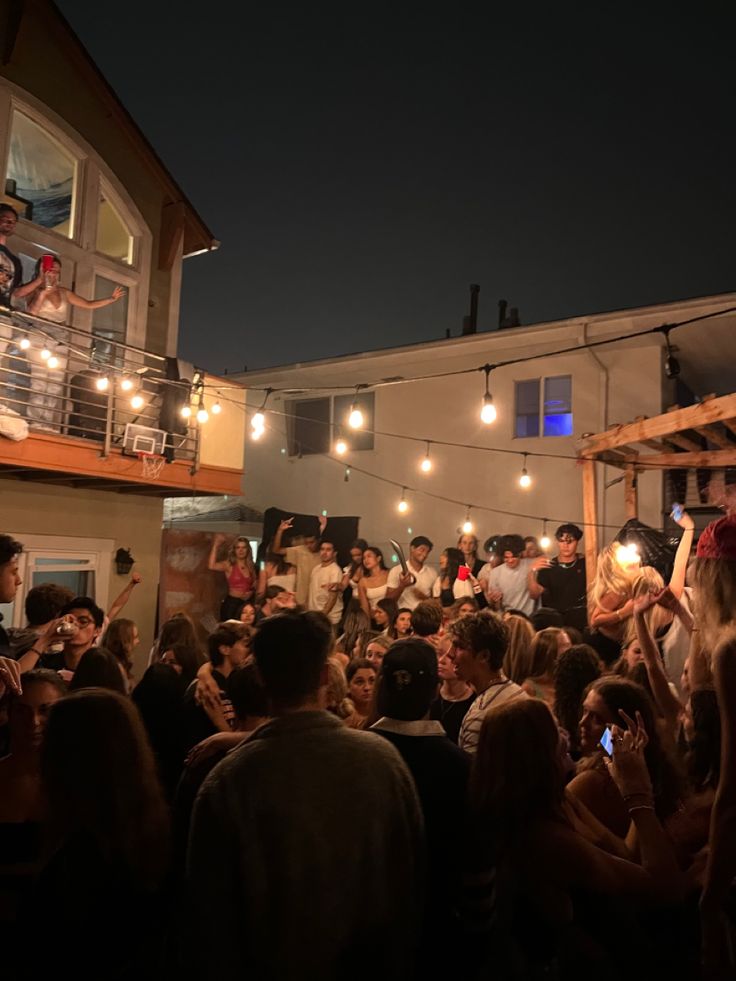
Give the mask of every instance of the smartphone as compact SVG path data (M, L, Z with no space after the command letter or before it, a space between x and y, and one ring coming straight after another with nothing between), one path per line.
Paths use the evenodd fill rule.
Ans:
M611 730L607 727L600 739L600 744L608 756L612 756L613 746L613 740Z
M264 571L265 569L265 560L261 560L259 564L259 567L261 571Z
M676 521L681 520L683 513L684 509L682 505L678 503L674 503L672 508L671 517Z
M55 260L55 256L48 254L44 254L41 259L41 271L45 273L52 272Z
M458 580L462 581L466 581L470 574L470 568L466 565L461 565L458 569L457 576Z

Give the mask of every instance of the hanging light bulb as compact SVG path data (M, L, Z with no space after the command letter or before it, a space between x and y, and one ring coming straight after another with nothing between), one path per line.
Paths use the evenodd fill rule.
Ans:
M349 482L351 471L349 467L345 468L344 476L344 480L346 483Z
M489 376L493 366L486 364L483 369L485 373L485 392L483 397L480 415L481 421L485 424L490 424L496 421L497 415L496 409L493 403L493 398L489 388Z
M207 422L209 418L209 414L204 405L205 404L201 404L197 412L196 418L198 423L203 424Z
M355 400L351 405L348 421L349 426L353 429L361 429L364 423L364 419L363 412L361 411L359 403Z
M220 402L216 401L211 407L211 411L213 415L218 415L221 413L222 409Z
M251 424L253 429L258 429L262 430L265 429L265 416L263 412L257 411L253 416L251 420Z
M547 550L551 546L551 541L547 533L547 519L544 519L543 524L543 532L539 542L540 546L543 550Z
M138 410L142 408L145 403L145 399L140 393L136 393L131 399L131 406L134 410Z
M132 379L127 375L122 377L120 384L120 389L125 392L130 391L134 387L134 383Z
M256 441L260 440L263 435L265 431L264 429L253 429L251 435L252 440Z
M530 476L527 471L526 462L527 454L524 452L523 457L524 464L522 468L521 474L519 478L519 486L524 489L528 489L532 485L532 480Z
M28 350L31 345L31 340L27 337L23 337L19 343L19 348L22 350Z
M47 364L50 369L58 368L59 364L59 359L55 355L51 355L48 359Z
M185 419L189 419L191 417L192 411L190 404L186 404L181 407L180 412L181 417Z
M48 348L44 346L44 347L40 353L40 357L44 360L48 360L51 356L51 352Z
M424 457L420 463L420 469L423 473L427 473L431 472L432 468L432 461L430 457L430 444L428 440L427 444L426 453Z
M336 440L334 449L336 454L340 456L344 455L348 449L348 445L344 438L341 437Z
M402 493L400 501L398 502L397 509L401 514L406 513L409 509L409 505L405 498L406 489L402 487Z
M99 391L106 391L109 386L109 379L106 375L102 375L97 378L95 383L96 387Z
M465 520L461 528L463 534L470 534L474 531L474 527L472 522L470 519L470 506L467 506Z
M259 440L265 431L266 420L265 419L265 410L268 399L272 392L272 388L266 388L263 401L259 409L255 411L251 419L252 437Z

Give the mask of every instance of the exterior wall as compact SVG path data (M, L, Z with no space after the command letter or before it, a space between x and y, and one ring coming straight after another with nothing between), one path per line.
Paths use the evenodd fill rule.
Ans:
M135 676L141 677L154 636L157 606L163 499L88 490L82 491L63 487L45 487L40 483L0 480L0 497L3 515L3 531L13 532L22 542L24 535L61 535L78 538L82 546L85 539L113 539L113 553L119 547L130 548L135 560L134 570L142 575L142 583L134 589L133 595L120 615L135 620L142 640L135 656ZM118 576L112 562L109 583L109 601L114 601L129 580L128 576Z
M148 231L139 258L142 278L137 297L136 320L127 341L160 354L175 353L181 266L181 242L172 269L160 269L158 260L161 237L163 208L172 199L152 166L150 155L120 123L119 114L111 110L112 96L102 97L100 84L90 84L91 67L76 49L56 15L48 12L44 3L26 5L11 60L0 68L0 98L13 96L28 102L91 153L89 165L83 168L81 194L89 202L88 185L96 177L95 168L112 178L119 193L139 214ZM89 295L91 284L83 274L76 281L76 288L84 295ZM86 311L75 311L75 324L85 328L91 321ZM4 160L3 145L6 137L0 136L0 160ZM125 266L116 269L124 278L116 278L125 284ZM60 253L64 256L64 240L60 238ZM2 76L10 84L2 85ZM24 237L19 224L18 235Z
M534 483L527 492L518 487L522 457L437 446L430 448L434 467L430 476L418 471L425 445L376 435L374 451L350 452L336 462L323 456L288 457L283 395L270 398L269 430L261 441L248 443L248 462L244 483L244 502L260 511L272 506L304 512L361 515L361 536L384 546L391 537L405 543L415 534L425 533L440 547L454 542L468 502L520 515L473 512L471 516L481 542L491 534L513 531L541 535L543 518L548 517L550 533L560 521L583 522L582 477L576 461L530 457L527 466ZM666 408L660 337L651 336L494 370L490 382L499 419L488 428L478 420L484 381L481 373L375 388L375 430L504 449L520 454L540 452L576 457L578 438L639 417L657 415ZM238 378L253 387L291 387L348 386L384 378L437 373L530 355L640 330L677 318L698 315L694 300L678 309L651 308L631 315L620 314L456 339L413 347L249 373ZM573 376L573 436L514 439L514 381L566 374ZM598 464L599 542L609 540L625 521L623 482L603 486L622 475L622 470ZM651 471L639 475L639 518L651 526L662 527L662 473ZM401 517L395 508L405 484L411 511ZM400 484L394 488L359 472L360 467ZM450 504L416 492L420 488L458 502ZM251 409L262 402L262 392L253 391L248 400ZM352 467L349 482L344 481L345 465Z
M205 402L210 414L210 420L201 427L201 435L200 464L242 471L244 467L246 428L246 390L232 387L230 382L226 383L215 376L205 375L206 397ZM221 400L222 412L217 415L212 414L212 406L218 397L211 392L218 382L228 386Z

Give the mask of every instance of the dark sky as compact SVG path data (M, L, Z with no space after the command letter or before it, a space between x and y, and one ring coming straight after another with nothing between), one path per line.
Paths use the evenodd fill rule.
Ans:
M691 9L686 18L668 8L626 16L618 4L543 21L531 4L513 15L489 16L476 7L444 4L437 14L353 3L331 12L301 5L169 4L135 0L114 7L96 0L60 0L59 7L222 245L220 251L185 262L180 342L181 355L213 370L252 368L443 337L447 327L457 334L468 305L468 283L481 284L479 329L493 328L500 296L519 307L523 323L732 290L733 274L734 189L732 27L714 4Z

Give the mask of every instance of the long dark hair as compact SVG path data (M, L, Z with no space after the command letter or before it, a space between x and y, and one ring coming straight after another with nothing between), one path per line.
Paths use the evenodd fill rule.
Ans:
M447 566L444 575L449 581L449 587L451 588L457 578L459 567L465 564L465 557L461 550L457 548L449 547L444 550L447 557Z
M110 622L102 638L100 645L113 654L122 665L128 677L132 676L133 662L132 655L134 630L136 625L134 621L126 618L119 618Z
M138 713L130 700L113 692L92 688L72 693L55 703L50 710L41 755L42 782L48 803L49 823L62 841L79 834L92 837L103 859L138 887L154 889L161 884L168 864L169 821L164 797L156 772L154 758Z
M368 551L374 553L378 561L378 568L382 570L386 569L385 563L382 551L381 549L375 546L366 546L363 552Z
M556 662L554 672L555 713L560 725L569 735L571 752L576 758L580 750L579 727L581 718L584 692L592 682L599 678L602 672L602 667L599 657L593 648L586 644L574 645L559 656Z
M360 538L353 541L350 547L350 552L354 549L360 549L362 553L369 547L365 539ZM362 557L360 562L357 563L351 560L348 572L351 579L359 569L362 568Z
M190 618L185 613L177 613L162 625L156 645L156 660L160 659L162 653L171 648L178 643L185 643L201 652L201 648L194 625Z

